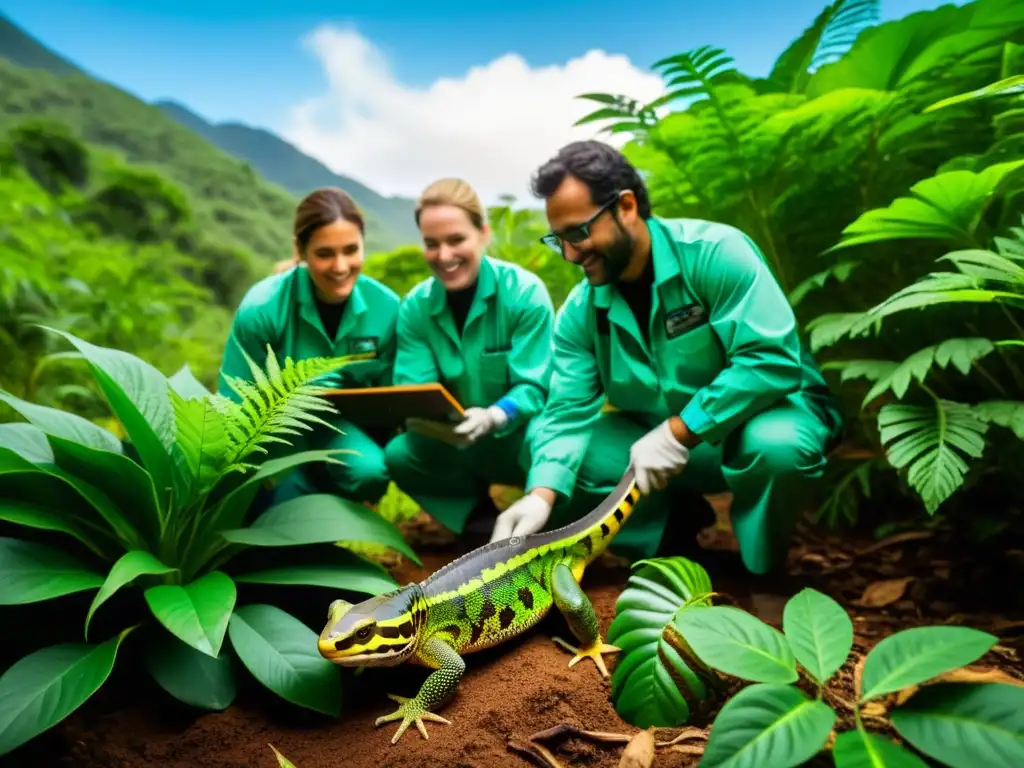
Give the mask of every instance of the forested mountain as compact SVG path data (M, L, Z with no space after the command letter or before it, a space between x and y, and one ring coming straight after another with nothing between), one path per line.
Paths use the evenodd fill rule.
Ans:
M120 152L130 162L147 164L159 169L193 196L197 214L212 235L250 248L266 261L288 255L291 216L298 196L318 186L335 185L349 191L368 215L367 250L373 253L416 241L411 201L385 198L353 180L337 175L272 134L239 125L212 125L180 105L152 105L85 72L39 42L0 15L0 130L27 116L50 116L74 127L83 140Z

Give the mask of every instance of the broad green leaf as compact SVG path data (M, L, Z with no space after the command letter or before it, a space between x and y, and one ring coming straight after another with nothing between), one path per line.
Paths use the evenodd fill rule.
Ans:
M712 606L683 612L676 617L674 624L700 659L709 666L726 674L757 682L770 683L790 683L798 679L793 653L784 635L744 610L731 606Z
M701 566L683 557L644 559L635 563L625 589L617 599L615 617L608 631L607 642L620 648L612 678L611 702L621 717L636 727L646 728L650 726L671 727L684 724L689 720L693 707L708 697L707 683L689 666L700 662L694 660L678 637L672 633L672 618L688 604L704 605L709 602L712 589L709 577ZM674 675L686 682L684 691L678 687Z
M0 425L0 447L11 450L32 464L54 464L54 459L52 450L47 440L46 433L29 423L5 423Z
M169 384L174 391L183 398L187 400L194 399L204 400L210 397L212 393L196 378L187 364L182 366L179 370L168 379Z
M4 499L0 499L0 520L28 527L65 533L75 538L96 554L102 557L103 552L95 530L73 515L54 509L45 508L34 504Z
M919 758L887 738L858 729L855 729L838 734L835 740L833 751L836 768L927 768L926 764Z
M788 601L783 612L783 627L785 636L797 660L818 683L824 684L842 667L852 649L853 641L853 625L846 611L832 598L808 587L802 590Z
M890 712L891 721L902 737L923 753L953 768L1018 768L1024 764L1024 687L1005 683L940 683L923 687L901 706Z
M91 619L97 609L119 589L142 575L161 575L174 572L176 569L165 565L147 551L135 550L126 553L114 563L101 587L95 596L87 613L84 629L84 635L87 640Z
M120 644L130 629L98 645L64 644L47 647L26 656L10 667L0 678L0 755L7 754L60 722L89 699L107 679L113 667Z
M35 404L21 399L0 389L0 401L5 402L24 417L33 425L48 435L54 436L92 448L122 454L123 450L121 442L114 434L100 426L80 416L54 408Z
M186 400L173 391L170 395L175 414L176 426L176 441L170 450L177 469L176 477L181 481L178 491L178 507L187 506L192 500L213 489L224 468L224 460L227 449L227 441L221 414L209 398Z
M88 567L77 558L65 552L36 542L26 541L6 537L0 539L0 583L3 587L0 591L0 605L16 605L43 601L99 587L103 582L103 577Z
M241 583L256 583L286 585L308 585L355 591L376 595L398 588L398 584L383 568L367 562L354 562L349 564L307 564L263 570L234 576L235 581Z
M980 419L1011 430L1019 439L1024 440L1024 401L985 401L974 406L974 413Z
M151 476L138 464L127 456L99 450L52 436L50 441L59 470L73 478L86 480L97 492L99 501L94 501L94 506L128 546L141 549L147 541L154 547L159 540L161 528L159 506Z
M1024 91L1024 74L1017 74L1000 80L977 89L940 100L930 105L922 111L926 113L954 105L976 100L1019 94Z
M154 367L131 354L120 350L96 346L60 329L46 328L64 337L73 344L88 362L93 373L111 408L121 422L128 436L138 452L143 464L152 477L158 497L162 498L174 485L172 461L168 452L175 438L173 413L167 378Z
M406 556L416 564L421 564L416 554L406 542L397 527L362 505L331 494L309 494L274 505L256 519L249 528L221 531L223 538L232 543L254 546L290 546L338 541L355 541L386 545Z
M857 245L904 238L923 239L936 239L963 244L969 247L976 245L973 235L979 218L985 206L996 193L1005 177L1024 165L1024 159L991 165L979 173L966 170L948 171L918 182L910 188L911 196L897 198L888 207L866 211L842 231L843 239L825 253Z
M282 698L292 703L324 714L337 716L341 708L341 691L340 668L323 658L317 650L317 633L289 614L271 605L253 604L238 608L231 617L228 632L235 651L241 661L259 682Z
M213 657L219 655L225 632L237 598L236 586L231 578L222 572L214 571L186 585L158 585L145 590L145 597L154 616L174 635L197 650Z
M701 768L795 768L805 763L823 749L836 720L836 713L822 701L811 699L799 689L788 685L759 683L744 688L725 704L712 725L706 748L700 763Z
M224 710L234 702L237 693L235 674L229 653L222 649L218 657L212 657L182 642L175 636L161 632L147 646L145 657L146 667L156 682L173 697L188 705L211 710Z
M984 451L988 424L976 415L971 406L938 399L932 407L888 403L880 409L878 417L880 440L887 448L887 456L891 465L898 470L907 469L907 481L921 497L929 514L933 514L963 483L969 467L958 451L974 459L980 458Z
M918 685L946 672L968 665L984 655L998 640L995 636L969 627L947 626L927 626L903 630L880 641L867 655L862 674L862 701L867 701L914 685Z

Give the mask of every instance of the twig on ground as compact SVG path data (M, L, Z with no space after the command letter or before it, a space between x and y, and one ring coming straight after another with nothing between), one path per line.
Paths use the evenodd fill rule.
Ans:
M546 758L534 750L534 745L525 745L510 739L506 744L507 748L518 753L527 759L533 764L545 768L556 768L556 766L551 764Z
M704 754L705 750L705 746L687 745L675 745L669 748L672 751L694 756L700 756Z
M695 738L706 740L707 736L706 732L700 729L693 727L683 728L678 735L669 741L664 741L656 742L656 746L670 746L686 739Z
M538 741L566 737L581 737L601 742L616 743L628 743L631 737L623 734L585 730L569 724L563 723L529 736L529 741Z

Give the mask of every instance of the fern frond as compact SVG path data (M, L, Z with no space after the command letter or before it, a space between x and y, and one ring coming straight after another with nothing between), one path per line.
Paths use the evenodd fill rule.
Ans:
M661 77L668 79L667 85L669 92L648 106L653 108L680 98L703 96L710 97L714 95L715 80L721 80L723 76L735 74L737 70L732 65L734 61L723 49L710 46L703 46L683 53L662 59L652 65L652 69L661 70Z
M929 514L933 514L963 483L969 467L961 453L972 459L979 459L984 451L988 423L979 417L972 406L936 398L933 407L887 403L879 412L878 421L881 443L887 447L887 456L891 465L898 470L906 470L908 482L921 498Z
M811 58L809 71L813 72L825 64L838 60L851 49L856 40L863 31L878 24L881 19L879 0L839 0L829 21L823 30L817 46Z
M986 401L975 405L975 411L979 418L985 421L1010 430L1020 439L1024 441L1024 401Z
M818 317L808 323L807 329L810 333L810 344L813 352L834 345L845 337L855 338L864 337L873 332L877 334L881 327L881 319L873 317L864 312L853 312L849 313L829 313Z
M240 403L218 395L212 399L222 416L228 447L224 472L250 470L255 466L245 460L255 452L269 454L265 446L272 443L292 445L284 436L299 436L319 425L338 432L336 427L318 416L317 413L337 414L336 408L321 396L331 389L315 383L328 374L356 360L372 358L373 354L326 358L312 358L295 362L288 356L282 368L268 344L266 370L261 369L246 354L245 358L253 377L252 383L236 376L228 378L227 384L239 397Z

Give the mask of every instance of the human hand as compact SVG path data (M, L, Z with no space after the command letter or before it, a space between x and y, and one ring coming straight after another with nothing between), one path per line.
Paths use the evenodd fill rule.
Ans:
M513 536L524 536L541 530L546 523L552 510L552 505L538 494L531 492L514 503L497 517L490 541L493 542Z
M661 490L666 487L671 476L679 474L685 467L689 459L689 450L676 439L667 419L631 445L630 460L635 472L637 485L642 494L646 495L653 489Z
M466 409L463 420L455 427L454 432L467 438L470 442L474 442L491 432L504 426L508 420L506 413L500 407L492 405L486 408L473 407Z

